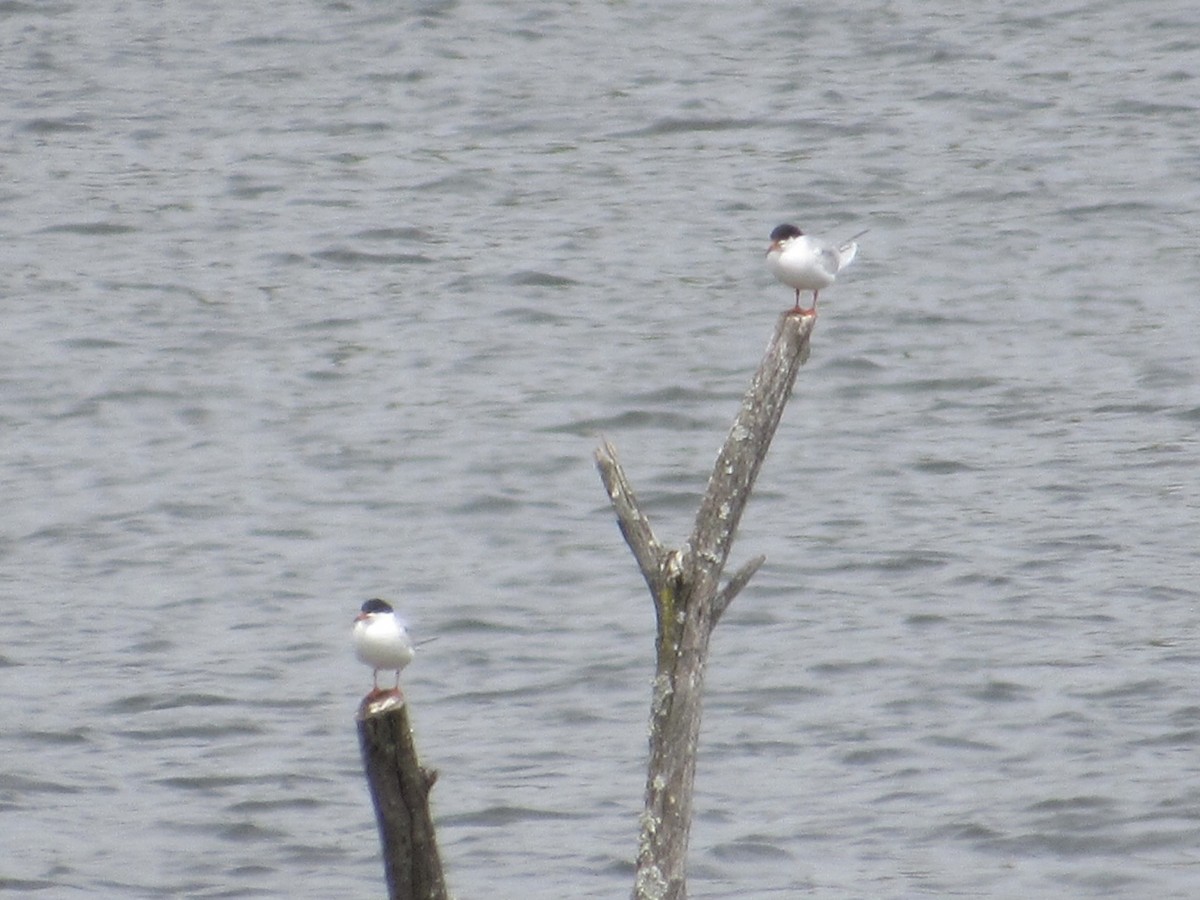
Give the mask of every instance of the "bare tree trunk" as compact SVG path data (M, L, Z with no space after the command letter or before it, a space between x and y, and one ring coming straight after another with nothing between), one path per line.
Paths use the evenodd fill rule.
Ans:
M594 456L623 534L650 589L657 615L656 670L651 709L650 756L633 895L636 900L686 900L686 855L690 828L696 752L701 718L703 683L711 634L724 611L765 560L760 555L739 569L721 590L719 583L739 522L800 368L806 360L815 317L784 313L781 318L715 466L689 539L680 549L668 550L657 541L622 469L613 446L605 441Z
M436 772L422 768L417 758L405 702L394 694L381 700L364 699L358 714L358 731L365 769L379 827L389 900L446 900L447 894L428 798L437 777Z

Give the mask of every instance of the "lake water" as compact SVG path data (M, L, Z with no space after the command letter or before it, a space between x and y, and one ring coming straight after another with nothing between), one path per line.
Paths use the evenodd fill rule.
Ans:
M869 227L854 265L824 295L814 343L735 543L732 566L763 552L769 562L731 608L713 639L692 836L690 893L700 897L1194 897L1200 895L1200 212L1200 10L1168 0L983 4L874 0L862 4L553 2L0 3L0 497L0 892L41 897L381 897L383 871L352 718L371 677L348 647L350 620L367 596L392 598L427 644L404 676L420 752L442 775L433 795L449 885L461 899L628 896L643 786L654 630L651 600L616 527L590 456L602 435L614 441L663 541L686 536L713 460L790 292L764 269L767 234L783 220L839 238Z

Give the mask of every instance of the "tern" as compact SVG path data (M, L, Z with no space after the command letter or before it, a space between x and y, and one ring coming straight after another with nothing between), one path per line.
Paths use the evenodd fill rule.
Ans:
M396 675L395 687L390 692L399 694L400 672L414 659L414 646L403 622L397 617L392 606L381 599L371 599L362 604L361 610L354 622L352 637L356 655L359 660L373 668L373 691L368 696L372 697L389 692L380 690L378 683L379 671L394 671Z
M766 253L768 267L777 279L795 290L795 305L790 313L798 315L816 315L818 292L831 285L839 272L853 261L858 249L856 239L867 232L861 232L845 242L837 244L805 234L793 224L781 224L770 233L770 244ZM800 305L801 291L812 291L813 305L805 310Z

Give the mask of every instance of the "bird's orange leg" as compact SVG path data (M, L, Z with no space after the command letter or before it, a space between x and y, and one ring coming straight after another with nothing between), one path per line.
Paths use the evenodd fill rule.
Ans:
M807 309L801 308L799 300L800 296L800 290L796 288L796 302L789 314L796 315L816 315L817 309L817 301L818 291L814 291L813 304Z

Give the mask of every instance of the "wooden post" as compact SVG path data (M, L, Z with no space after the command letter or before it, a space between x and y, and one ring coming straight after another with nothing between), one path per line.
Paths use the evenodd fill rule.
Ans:
M367 778L379 828L389 900L448 900L428 798L438 774L419 765L404 700L398 694L388 693L380 699L364 698L357 716L360 744Z
M739 522L800 368L807 359L815 317L784 313L779 322L716 463L690 537L680 549L668 550L657 541L610 443L604 442L594 456L623 534L650 589L657 615L656 670L651 706L650 757L635 876L634 900L686 900L686 854L690 828L696 752L701 716L703 680L711 634L721 616L765 560L761 555L744 564L721 589L719 583Z

